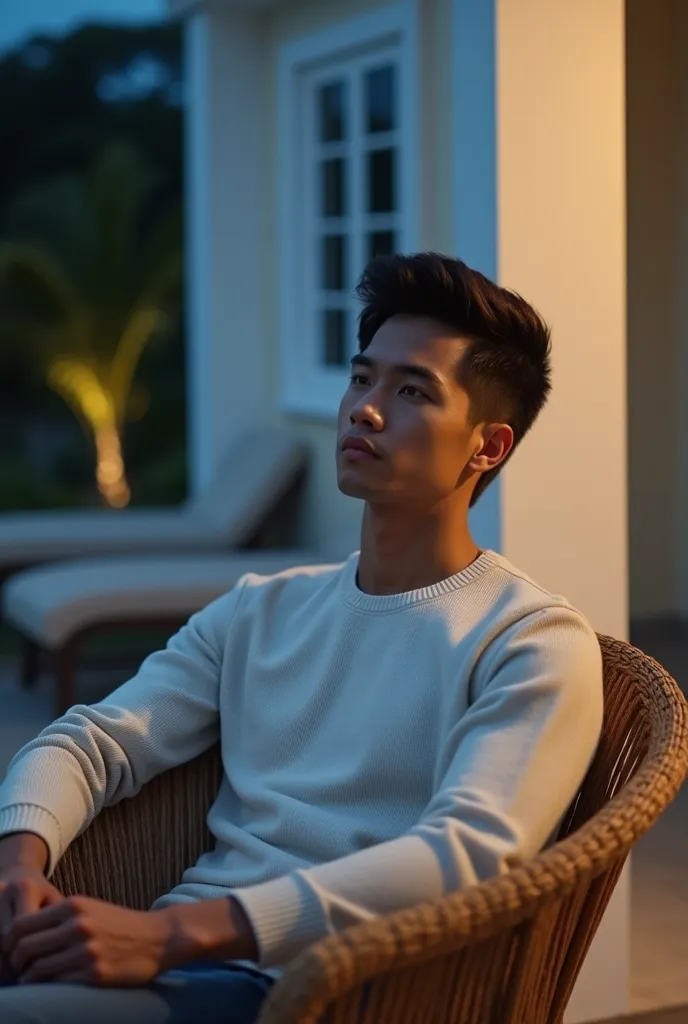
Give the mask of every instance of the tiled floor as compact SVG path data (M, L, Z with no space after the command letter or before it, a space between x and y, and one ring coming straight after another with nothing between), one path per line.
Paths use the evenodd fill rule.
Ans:
M688 1006L683 1006L633 1015L606 1021L600 1024L687 1024L688 1020Z
M629 1019L629 1024L688 1024L688 787L683 792L652 831L637 847L632 859L632 1010L642 1016ZM27 693L18 686L16 664L7 661L0 664L0 778L14 753L52 719L51 693L47 680L42 679L36 690ZM685 688L688 683L688 642L657 636L636 636L634 640L666 666ZM123 668L109 673L84 673L79 700L96 701L125 678ZM666 1014L645 1016L646 1012L669 1007L677 1008Z

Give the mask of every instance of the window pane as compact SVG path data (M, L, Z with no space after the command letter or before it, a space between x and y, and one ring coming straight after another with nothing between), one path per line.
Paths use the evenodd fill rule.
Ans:
M347 119L346 112L347 92L345 82L339 82L320 88L319 93L319 109L318 113L319 121L317 138L322 142L343 141L347 135Z
M341 367L347 365L347 353L348 315L346 310L338 309L322 310L322 352L325 365Z
M321 214L325 216L340 217L347 215L346 188L346 163L344 159L339 158L321 162Z
M396 240L394 231L381 231L374 232L369 235L368 251L370 260L380 256L386 256L393 255L396 251Z
M323 289L327 290L342 291L346 289L346 272L347 238L341 235L324 237L322 241L321 260L321 277Z
M396 197L395 164L396 150L390 149L372 151L368 155L368 181L369 185L368 204L369 212L378 213L393 212L396 207Z
M394 65L368 72L365 77L366 123L368 133L391 131L397 127L396 106L396 70Z

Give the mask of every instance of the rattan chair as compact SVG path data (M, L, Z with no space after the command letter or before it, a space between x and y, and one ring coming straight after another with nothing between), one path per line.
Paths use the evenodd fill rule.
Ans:
M650 828L677 793L688 771L687 703L675 682L655 661L625 643L600 636L605 668L605 727L597 755L580 792L567 815L557 843L525 865L505 875L443 899L358 926L311 947L287 968L266 1002L258 1024L404 1024L558 1024L630 848ZM84 893L142 909L178 882L184 869L209 847L211 839L205 823L207 811L216 794L222 770L216 748L191 763L171 771L150 782L137 797L104 811L87 831L74 842L58 866L54 880L63 893Z

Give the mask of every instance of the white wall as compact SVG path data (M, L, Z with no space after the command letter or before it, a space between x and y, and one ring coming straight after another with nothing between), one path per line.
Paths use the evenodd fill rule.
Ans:
M497 119L496 2L476 3L472 0L453 0L450 54L447 58L453 74L444 94L451 96L452 120L451 126L452 152L450 164L452 185L447 208L451 210L454 235L451 250L471 266L495 281L498 275ZM501 477L497 476L471 512L470 521L475 542L483 548L502 550Z
M541 308L554 327L554 394L550 406L477 515L481 534L546 586L566 594L588 615L597 629L623 638L627 632L625 139L623 0L581 0L552 3L534 0L431 0L420 43L428 76L423 103L427 137L437 139L436 204L424 196L423 244L453 250L521 292ZM268 258L275 248L274 53L281 40L373 2L337 0L325 7L310 0L259 21L236 14L193 15L188 31L193 118L189 138L192 334L190 379L197 485L209 476L225 440L252 419L274 418L276 405L276 262ZM567 1020L571 1023L625 1012L628 988L628 874L624 875L575 992ZM317 456L305 528L312 544L355 524L359 511L335 492L334 426L289 420L285 424L309 437Z
M598 629L623 638L627 631L625 165L624 28L622 0L579 0L575 3L542 4L542 0L498 0L498 61L499 273L501 282L520 291L540 309L553 328L553 396L537 425L504 472L503 523L505 553L546 586L561 590L584 610Z
M553 327L554 390L548 409L505 471L502 486L502 533L504 554L548 588L564 594L588 615L596 629L624 639L627 630L626 334L624 0L580 0L545 4L542 0L497 0L498 218L499 278L538 306ZM579 981L567 1020L590 1020L625 1012L628 993L628 875L618 889Z
M227 445L241 431L276 418L270 390L269 357L264 320L266 251L264 244L265 195L271 186L265 158L264 126L268 104L265 76L267 49L265 28L258 17L227 10L194 12L186 21L187 115L186 133L188 330L187 372L192 489L197 493L209 483Z
M265 19L269 56L266 72L266 85L270 99L266 119L263 126L270 180L265 196L267 215L263 240L265 252L270 256L266 263L266 338L268 349L270 400L275 409L279 409L281 389L279 367L281 362L278 296L281 254L278 248L278 230L279 213L277 202L280 169L277 154L278 127L276 117L277 80L276 75L280 47L286 42L318 31L336 22L365 12L381 4L385 0L328 0L327 5L315 0L299 0L278 8ZM312 463L306 490L303 519L301 525L301 542L323 549L327 548L333 536L350 538L352 551L358 544L362 506L360 502L340 494L337 488L335 455L336 435L336 420L319 420L287 415L281 417L286 429L294 431L308 443L312 452Z
M452 250L454 239L450 211L454 186L452 174L452 105L449 99L452 83L451 19L453 0L424 0L420 5L418 56L421 69L420 134L419 247ZM343 496L337 490L335 457L336 419L318 420L289 415L282 418L286 428L295 431L309 443L313 452L313 465L306 496L302 539L315 546L326 547L332 534L350 537L357 543L362 506L360 502ZM274 97L276 88L274 73L280 46L284 43L385 4L386 0L298 0L279 8L266 19L270 52L266 81L269 95ZM279 404L279 381L274 369L280 360L278 311L275 304L280 257L276 247L276 211L277 180L280 170L276 156L275 106L272 102L264 124L267 167L272 168L273 183L266 195L264 247L271 256L266 279L266 330L271 396L275 407Z

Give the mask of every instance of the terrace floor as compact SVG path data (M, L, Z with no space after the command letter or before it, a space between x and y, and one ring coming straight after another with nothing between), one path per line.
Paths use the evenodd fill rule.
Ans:
M638 846L632 858L632 1011L643 1016L628 1018L635 1024L688 1024L688 786L652 831ZM44 675L32 691L23 690L19 685L17 659L9 656L0 659L0 779L12 755L53 719L50 682ZM669 637L636 634L633 641L664 664L685 689L688 682L688 641ZM118 668L85 668L81 675L79 700L90 703L98 700L132 673L122 666ZM648 1011L674 1007L671 1013L645 1016Z

